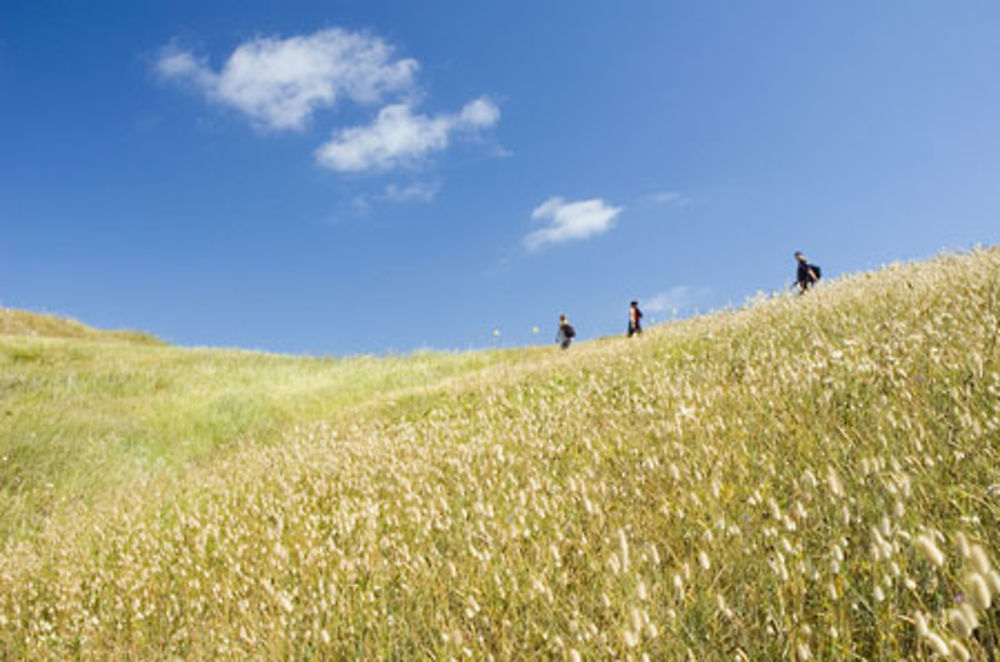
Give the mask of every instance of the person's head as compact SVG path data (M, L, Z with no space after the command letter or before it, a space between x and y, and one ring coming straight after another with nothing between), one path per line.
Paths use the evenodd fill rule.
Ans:
M631 301L630 306L634 308L638 306L638 302L636 301Z
M794 255L797 261L802 262L806 262L806 256L800 251L796 251Z
M560 323L566 323L567 321L567 317L565 314L561 314L560 313L559 318Z

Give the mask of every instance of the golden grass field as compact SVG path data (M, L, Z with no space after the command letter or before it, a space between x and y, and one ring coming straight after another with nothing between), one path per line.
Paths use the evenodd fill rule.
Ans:
M613 338L575 345L569 352L546 348L385 358L320 359L165 346L142 334L59 333L59 320L0 322L0 450L3 552L0 556L0 655L5 659L279 659L852 660L993 659L1000 633L1000 566L994 566L1000 544L1000 250L989 249L838 279L802 297L778 296L735 310L652 328L640 339Z

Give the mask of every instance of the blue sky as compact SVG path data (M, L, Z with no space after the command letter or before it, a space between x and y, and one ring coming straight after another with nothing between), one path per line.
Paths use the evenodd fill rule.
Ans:
M793 251L803 250L830 276L1000 240L1000 4L993 2L530 2L166 2L6 0L0 7L0 305L65 314L98 326L139 328L184 345L220 345L317 354L374 353L551 342L559 312L566 312L583 338L624 332L629 299L638 299L650 318L687 315L784 287L794 276Z

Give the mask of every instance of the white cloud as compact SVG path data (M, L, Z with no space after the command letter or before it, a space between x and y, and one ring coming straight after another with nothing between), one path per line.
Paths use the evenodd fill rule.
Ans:
M417 164L431 152L440 151L447 148L451 134L457 131L471 132L496 124L500 115L499 108L485 96L469 102L459 113L433 116L414 114L408 104L394 104L382 108L373 122L366 126L353 127L336 131L331 139L317 150L316 157L321 165L340 172L384 171L400 166Z
M357 213L368 213L375 202L387 202L400 204L411 203L429 203L435 199L441 188L440 182L434 181L430 182L413 182L403 185L393 183L387 184L380 193L359 195L353 199L352 205Z
M645 200L651 204L660 205L684 205L687 201L686 197L681 193L677 191L661 191L646 195Z
M440 190L440 183L436 182L416 182L406 185L388 184L381 198L393 202L399 202L399 203L412 201L419 202L428 202L432 201Z
M581 239L603 233L612 228L616 219L623 208L610 206L599 198L572 202L568 202L559 197L551 197L536 208L532 213L532 220L547 220L551 221L547 226L529 233L524 239L525 246L530 250L535 250L548 243L558 243L570 240Z
M390 93L413 91L414 76L419 66L415 60L394 58L394 48L376 36L331 28L308 35L291 37L287 39L257 38L240 45L230 56L219 72L213 71L204 59L197 58L191 52L169 47L161 53L155 69L165 78L190 82L215 102L237 109L262 127L277 130L302 128L317 109L333 107L341 98L368 105L379 103Z
M693 288L682 285L672 287L666 291L658 293L642 302L642 308L647 312L653 314L660 314L664 313L675 315L684 310L691 307L710 293L709 288Z

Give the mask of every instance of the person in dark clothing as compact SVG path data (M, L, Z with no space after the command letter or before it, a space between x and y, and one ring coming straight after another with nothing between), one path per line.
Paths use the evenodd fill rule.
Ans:
M641 334L642 330L640 321L643 315L638 306L637 301L632 301L630 305L629 322L627 336L631 337L636 334Z
M798 264L797 269L797 282L800 295L817 283L820 277L818 267L809 263L806 257L800 250L794 254Z
M568 349L571 344L573 336L575 338L575 330L569 323L566 315L562 313L559 317L559 327L556 338L556 342L559 343L562 349Z

